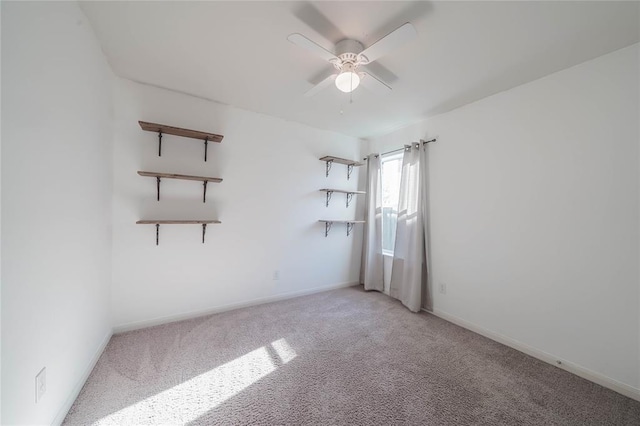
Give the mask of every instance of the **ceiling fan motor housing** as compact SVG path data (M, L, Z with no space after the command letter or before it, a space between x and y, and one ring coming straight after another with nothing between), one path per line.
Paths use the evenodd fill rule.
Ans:
M335 48L336 56L339 56L345 53L349 53L358 54L364 50L364 46L359 42L355 40L348 39L344 39L336 44Z
M346 39L337 43L335 47L336 56L340 59L340 63L334 63L335 67L340 70L345 70L345 67L349 64L351 69L357 68L358 65L367 63L366 58L358 54L364 50L364 46L357 40Z

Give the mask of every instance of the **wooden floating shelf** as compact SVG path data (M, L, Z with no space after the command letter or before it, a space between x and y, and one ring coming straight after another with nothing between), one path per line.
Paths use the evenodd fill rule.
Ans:
M326 176L328 177L330 171L333 163L337 163L347 165L347 179L349 180L351 174L353 170L353 167L361 166L365 163L333 156L325 156L320 158L320 160L326 162Z
M364 223L367 221L355 220L337 220L321 219L323 220L319 220L319 222L330 223L352 223L357 224Z
M333 162L346 165L358 166L362 166L364 163L352 160L337 157L333 156L325 156L320 158L321 161L329 162Z
M157 201L161 200L160 199L160 183L162 178L167 178L183 180L199 181L203 181L203 202L206 202L206 198L207 182L221 183L223 179L219 178L202 176L185 175L177 174L163 173L155 172L139 171L137 172L140 176L149 177L155 177L157 181Z
M168 134L183 137L201 140L207 140L210 142L215 142L220 143L224 136L217 134L187 129L172 126L149 122L139 121L139 124L142 129L146 131L150 131L156 133Z
M199 176L187 175L175 174L154 172L138 171L137 173L141 176L167 178L185 180L201 181L205 181L219 183L223 181L223 179L214 177Z
M135 224L221 224L222 222L218 220L138 220Z
M335 192L349 194L366 194L366 192L364 191L354 191L337 189L332 189L324 188L319 190L319 191L328 192Z
M139 125L143 130L158 133L158 155L161 156L162 138L162 134L168 134L188 138L203 140L205 149L204 152L204 161L207 161L207 152L208 142L214 142L219 143L223 140L223 135L187 129L150 122L139 121Z
M324 188L319 190L319 191L324 192L326 192L326 207L328 207L330 201L333 193L335 192L342 193L346 194L346 207L348 208L354 194L366 194L366 192L362 191L353 191L337 189Z
M325 237L327 237L330 230L334 222L335 223L343 223L347 225L346 230L347 228L347 237L349 236L355 224L363 224L366 222L362 220L327 220L329 219L323 220L322 219L318 221L325 224Z
M219 224L222 222L218 220L138 220L135 224L151 224L156 226L156 245L160 244L159 243L159 229L161 224L185 224L189 225L200 224L202 225L202 243L205 243L205 238L206 228L208 224Z

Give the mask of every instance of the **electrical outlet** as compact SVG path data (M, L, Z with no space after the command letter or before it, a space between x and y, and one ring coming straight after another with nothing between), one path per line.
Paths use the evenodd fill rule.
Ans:
M441 282L439 284L439 293L444 294L446 294L447 291L446 284L447 283Z
M280 278L280 272L279 270L275 270L273 273L273 278L271 279L275 280L279 280Z
M36 386L36 403L38 403L46 392L46 367L45 367L37 374L35 382Z

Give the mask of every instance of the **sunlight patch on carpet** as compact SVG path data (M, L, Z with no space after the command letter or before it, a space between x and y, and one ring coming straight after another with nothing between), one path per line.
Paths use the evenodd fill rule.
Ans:
M279 339L266 346L264 346L168 389L100 419L95 425L126 424L137 424L149 419L151 414L154 423L186 423L191 422L230 398L238 394L262 378L273 372L279 367L293 360L297 355L285 339ZM275 353L279 359L274 359L270 353Z
M286 364L297 356L296 352L293 350L285 339L279 339L279 340L272 342L271 345L277 354L283 364Z

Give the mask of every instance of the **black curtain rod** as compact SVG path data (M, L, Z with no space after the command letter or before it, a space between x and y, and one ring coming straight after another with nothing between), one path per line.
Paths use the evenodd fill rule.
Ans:
M396 152L402 151L406 148L404 147L402 148L401 148L389 151L379 154L375 154L376 157L381 155L385 155L390 154ZM437 140L437 138L435 138L428 140L422 140L421 138L419 143L420 143L424 145L425 144L438 141ZM365 160L368 158L366 157L362 159Z

